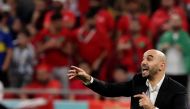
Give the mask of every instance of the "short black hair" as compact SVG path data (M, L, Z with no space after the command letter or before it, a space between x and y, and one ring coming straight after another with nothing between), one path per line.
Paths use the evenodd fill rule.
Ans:
M98 12L100 9L99 8L101 7L93 7L89 9L89 10L85 16L87 19L91 19L95 17L95 16Z
M10 14L7 12L0 12L0 21L1 23L2 19L7 17L8 18Z
M24 34L26 37L30 37L31 36L30 32L26 29L22 29L19 33L20 34Z
M59 20L62 19L63 16L62 15L60 12L54 12L52 16L51 17L51 21Z

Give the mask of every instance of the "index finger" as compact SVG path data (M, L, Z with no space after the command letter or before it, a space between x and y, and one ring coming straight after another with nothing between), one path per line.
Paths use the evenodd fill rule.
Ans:
M142 92L143 95L146 96L145 92Z
M75 66L71 66L71 69L74 69L78 71L82 71L81 70L80 68Z
M145 96L142 94L137 94L133 96L136 98L143 98Z

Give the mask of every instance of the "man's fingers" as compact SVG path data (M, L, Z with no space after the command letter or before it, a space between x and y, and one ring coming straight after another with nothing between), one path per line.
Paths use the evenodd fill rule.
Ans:
M76 70L69 70L67 75L69 78L70 79L74 78L74 76L75 78L77 74Z
M76 75L72 73L68 73L70 74L67 74L67 76L74 76Z
M76 70L69 70L68 73L77 73Z
M151 104L151 102L147 96L143 91L142 94L138 94L133 96L139 98L140 98L139 101L139 106L143 107L147 106L151 106L150 102Z
M147 96L143 91L142 94L142 95Z
M136 98L143 98L145 96L142 94L138 94L133 96Z
M139 94L133 96L136 98L145 98L146 96L146 95L143 91L142 94Z
M81 71L81 69L80 68L75 66L71 66L71 69L73 69L77 71Z
M68 79L72 79L76 76L72 75L68 77L70 78Z
M74 76L70 76L69 79L70 80L74 78Z
M142 94L137 94L133 96L136 97L143 98L147 96L143 91Z

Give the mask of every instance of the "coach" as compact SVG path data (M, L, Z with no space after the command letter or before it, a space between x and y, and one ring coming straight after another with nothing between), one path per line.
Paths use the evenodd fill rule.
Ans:
M144 54L143 60L141 64L142 73L140 74L135 75L133 79L130 81L122 83L116 83L112 84L101 81L94 78L87 74L83 69L73 66L72 65L69 71L68 75L69 79L71 79L75 77L83 81L86 86L101 95L108 97L115 97L122 96L131 97L131 109L188 109L187 95L185 87L183 86L166 75L165 76L166 64L166 58L164 54L160 51L152 49L147 51Z

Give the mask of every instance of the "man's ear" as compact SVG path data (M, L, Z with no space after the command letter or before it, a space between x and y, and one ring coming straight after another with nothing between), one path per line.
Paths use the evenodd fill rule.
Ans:
M164 69L166 65L165 63L161 63L160 67L162 68L160 69Z

